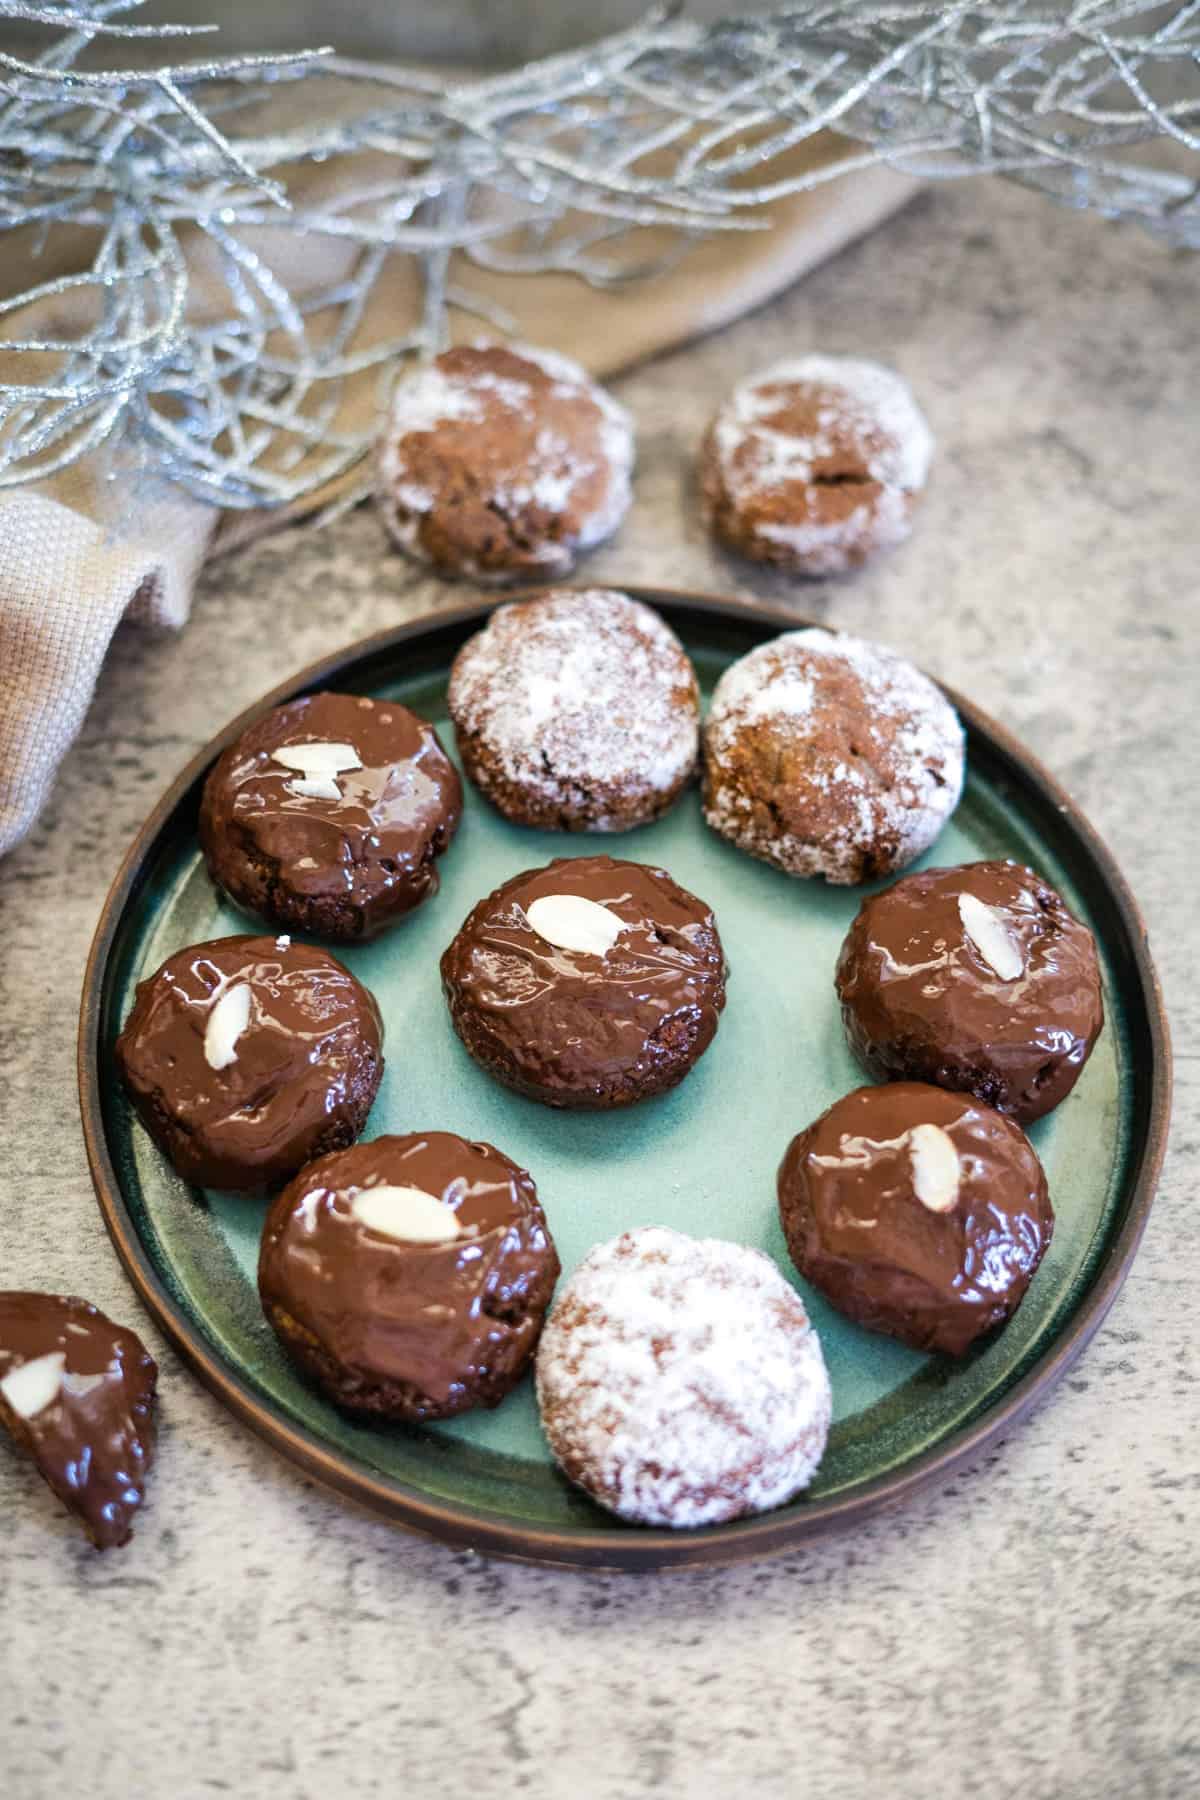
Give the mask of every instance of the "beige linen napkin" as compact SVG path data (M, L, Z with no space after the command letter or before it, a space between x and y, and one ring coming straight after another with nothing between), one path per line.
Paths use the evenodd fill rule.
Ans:
M217 534L219 514L178 490L140 493L135 507L111 457L100 455L35 487L0 491L0 856L24 836L46 798L59 763L82 723L111 637L122 618L174 628L187 619L194 580ZM879 167L777 203L769 231L714 237L695 247L672 272L624 289L595 291L569 275L497 276L469 268L455 271L455 280L511 312L520 338L573 354L601 378L728 321L775 294L898 208L915 191L911 180ZM257 247L291 282L324 285L336 279L345 244L318 238L304 242L300 274L295 235L263 229ZM412 319L418 293L411 264L398 257L378 287L357 343L374 330L398 337ZM338 426L369 427L378 389L374 375L349 386ZM229 515L219 541L225 546L287 521L288 513ZM802 146L792 159L819 166L844 153L845 145L830 136ZM0 284L11 292L54 271L41 261L35 276L7 255ZM40 318L18 313L5 321L9 339L46 333L46 308ZM199 253L195 260L197 300L207 311L219 303ZM52 304L55 330L70 331L71 307L60 298ZM0 381L11 379L12 359L0 358ZM329 183L330 172L317 170L307 180Z

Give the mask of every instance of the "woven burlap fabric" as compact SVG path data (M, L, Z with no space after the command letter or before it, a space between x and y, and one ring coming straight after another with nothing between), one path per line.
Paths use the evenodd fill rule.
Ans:
M193 585L207 553L288 521L285 514L220 516L178 490L148 489L143 479L122 480L122 465L105 454L38 486L0 492L0 855L27 832L48 794L59 762L80 728L113 633L124 618L154 627L177 628L187 619ZM676 269L644 286L594 292L570 276L498 277L467 270L463 279L514 315L521 338L572 354L602 378L728 321L770 297L899 207L914 192L911 181L878 168L777 204L770 231L713 239L695 249ZM411 266L400 259L378 290L370 312L391 337L403 329L418 296ZM303 248L304 279L323 284L335 279L345 247L312 239ZM370 425L377 389L373 378L351 386L338 422L340 426ZM264 233L258 248L296 281L296 244L283 233ZM5 321L9 337L49 335L44 315L16 314ZM197 306L210 312L219 303L202 260L196 259ZM797 156L817 164L845 148L830 140L804 145ZM72 326L71 307L60 299L53 306L53 331L65 334ZM24 282L21 267L7 257L0 286L15 292ZM13 359L0 356L0 380L15 380Z

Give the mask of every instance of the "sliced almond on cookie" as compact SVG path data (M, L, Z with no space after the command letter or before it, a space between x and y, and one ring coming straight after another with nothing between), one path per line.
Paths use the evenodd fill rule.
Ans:
M270 753L272 760L304 776L318 775L331 776L363 767L360 757L351 744L344 743L319 742L281 746Z
M61 1391L66 1358L63 1352L51 1352L23 1363L8 1372L0 1381L0 1395L15 1414L25 1420L34 1418L54 1402Z
M960 1163L958 1153L950 1136L940 1127L928 1123L915 1126L907 1133L912 1170L913 1191L920 1202L930 1211L941 1213L952 1210L958 1198L960 1175Z
M226 988L209 1012L204 1035L204 1053L210 1068L220 1071L236 1061L238 1041L247 1028L250 1020L252 995L248 983L237 983Z
M605 956L627 925L618 915L605 906L581 896L562 894L554 894L537 898L525 909L528 922L535 932L556 947L570 951Z
M968 893L958 895L958 910L967 938L987 965L1003 981L1014 980L1024 972L1024 961L1020 947L1005 922L1001 912Z
M429 1244L450 1241L460 1235L461 1228L455 1211L442 1200L416 1187L383 1184L361 1190L351 1201L351 1211L358 1220L370 1229L403 1242Z

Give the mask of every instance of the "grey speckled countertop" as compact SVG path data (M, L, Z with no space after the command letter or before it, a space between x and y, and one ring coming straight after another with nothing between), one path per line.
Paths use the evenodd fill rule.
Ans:
M618 541L587 564L589 575L755 593L900 647L1010 725L1072 790L1119 857L1144 908L1167 993L1179 1058L1174 1144L1141 1255L1103 1331L1057 1393L974 1467L893 1517L769 1564L664 1577L590 1577L487 1562L412 1539L320 1493L242 1429L184 1372L143 1317L102 1233L75 1114L74 1017L88 943L108 881L143 814L184 760L239 708L320 652L459 597L383 554L376 520L361 513L323 535L288 534L212 571L182 637L120 635L84 732L35 835L0 868L0 1283L77 1290L144 1330L163 1363L162 1445L151 1499L132 1549L100 1559L86 1548L26 1467L0 1445L0 1793L8 1800L56 1796L405 1795L421 1800L517 1795L629 1800L651 1795L892 1800L892 1796L1179 1797L1200 1791L1200 1366L1197 1350L1197 791L1198 342L1195 329L1200 263L997 183L940 190L739 327L640 370L618 385L641 427L636 506ZM796 589L727 561L708 546L689 497L691 454L708 411L732 380L780 353L807 346L880 355L910 377L940 436L935 479L912 544L855 581Z

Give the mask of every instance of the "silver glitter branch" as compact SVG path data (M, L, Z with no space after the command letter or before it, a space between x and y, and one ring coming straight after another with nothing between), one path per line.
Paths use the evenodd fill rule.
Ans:
M53 262L65 231L91 240L91 265L0 299L0 487L44 478L108 441L135 448L144 465L215 504L237 508L289 506L355 468L370 452L371 429L345 420L350 383L375 382L380 404L402 358L436 352L458 310L504 330L506 315L470 288L471 268L505 275L567 270L598 286L644 279L674 263L703 234L765 229L772 202L879 162L928 178L991 171L1039 188L1067 204L1141 221L1174 245L1200 247L1200 0L1172 6L1081 0L1074 4L806 4L703 28L660 6L637 27L583 50L489 78L447 85L424 75L314 53L169 62L157 68L95 66L126 40L189 39L211 28L127 23L142 0L0 0L0 19L54 34L49 47L30 58L0 52L0 230L10 231L0 277ZM380 329L371 302L395 257L411 260L423 298L403 331ZM809 138L836 131L837 155L788 159ZM306 262L336 270L324 284L301 275Z

